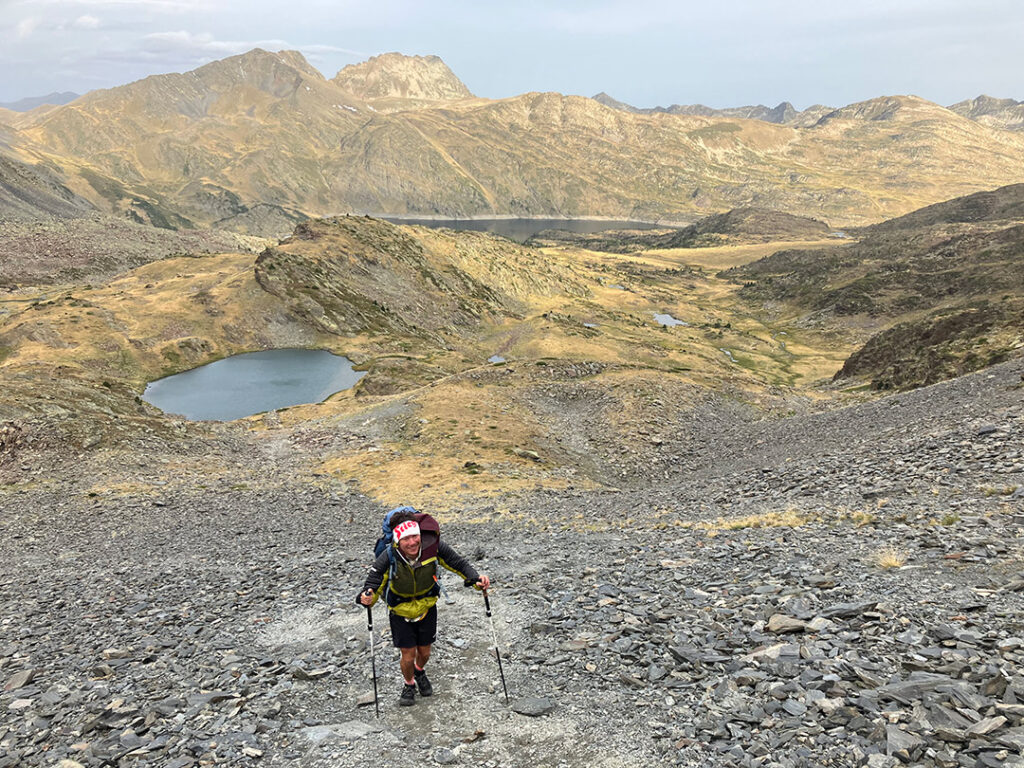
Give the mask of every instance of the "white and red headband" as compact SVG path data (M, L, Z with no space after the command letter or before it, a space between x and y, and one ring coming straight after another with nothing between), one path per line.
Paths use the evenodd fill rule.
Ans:
M393 531L393 538L396 543L408 536L413 535L420 536L420 525L414 520L408 520L395 527Z

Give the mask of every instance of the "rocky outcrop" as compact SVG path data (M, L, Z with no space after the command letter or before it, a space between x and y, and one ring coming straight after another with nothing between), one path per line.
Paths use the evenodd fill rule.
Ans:
M934 313L921 320L902 322L874 336L845 362L833 379L837 381L860 378L870 379L875 390L906 389L922 386L977 370L1002 361L1024 347L1020 329L1024 327L1024 301L1004 301Z
M995 128L1020 131L1024 129L1024 101L1018 101L1011 99L1000 99L982 95L975 98L959 102L948 107L951 111Z
M448 333L464 334L487 318L518 315L523 309L522 298L529 294L569 293L580 296L587 290L571 275L547 268L539 269L541 255L505 240L470 232L442 232L424 228L399 226L373 218L350 216L300 223L292 237L262 253L255 264L256 276L263 288L283 300L292 312L329 334L392 334L439 339Z
M406 56L399 53L388 53L372 57L367 61L345 67L331 81L341 89L361 100L385 99L392 98L438 101L472 98L473 94L467 88L438 56Z

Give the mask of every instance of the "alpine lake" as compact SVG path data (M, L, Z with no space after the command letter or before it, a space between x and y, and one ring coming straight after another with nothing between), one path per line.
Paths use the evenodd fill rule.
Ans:
M276 349L232 356L177 374L151 382L142 396L145 401L168 413L179 414L192 421L228 421L295 405L321 402L333 394L352 387L366 374L353 370L353 362L344 357L322 350L292 349Z

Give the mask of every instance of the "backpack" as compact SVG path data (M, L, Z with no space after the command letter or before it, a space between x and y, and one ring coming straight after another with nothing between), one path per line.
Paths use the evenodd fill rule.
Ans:
M421 530L422 556L428 558L436 556L439 543L440 531L439 524L431 515L420 512L413 507L404 505L389 510L385 515L381 525L382 534L375 543L374 550L375 559L385 551L388 553L390 569L389 584L395 573L395 550L393 546L393 531L391 521L396 514L405 512L412 513L414 519L419 525ZM450 601L447 592L438 579L437 583L445 597L446 601Z

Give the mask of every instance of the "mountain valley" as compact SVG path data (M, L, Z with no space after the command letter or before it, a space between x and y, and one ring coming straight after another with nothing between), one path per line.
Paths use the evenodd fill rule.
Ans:
M1021 768L1024 757L1024 187L1024 133L1014 126L1016 102L982 98L946 108L913 96L884 97L844 107L636 110L613 100L537 92L495 101L474 96L440 58L384 54L325 78L298 53L255 50L183 74L163 75L24 112L0 111L0 602L0 768L416 765L783 768ZM386 509L406 502L437 516L448 540L494 579L492 626L477 595L450 578L432 672L438 695L398 710L398 667L379 604L374 645L356 596ZM349 358L364 377L321 401L217 423L162 412L141 398L149 382L247 351L321 348ZM621 218L677 225L582 234L547 229L524 243L485 233L387 222L370 214Z

